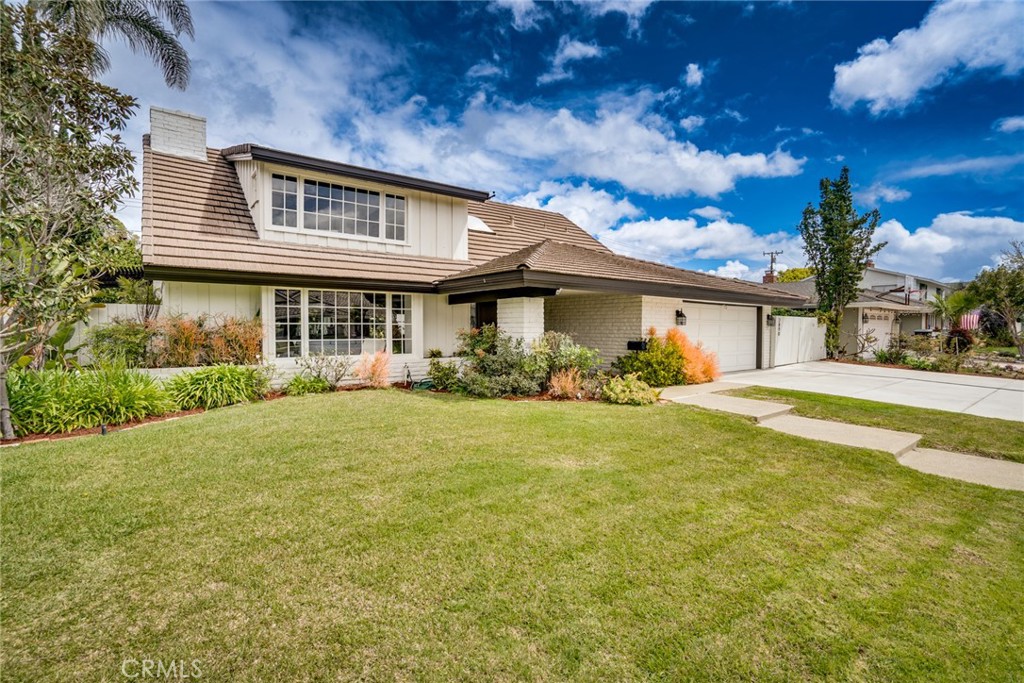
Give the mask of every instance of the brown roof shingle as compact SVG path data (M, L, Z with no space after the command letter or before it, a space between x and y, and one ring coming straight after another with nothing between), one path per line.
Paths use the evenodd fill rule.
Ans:
M803 302L803 297L747 281L729 279L619 255L614 253L548 239L445 278L442 285L457 285L468 280L486 280L488 276L519 271L529 271L573 278L581 278L629 283L631 289L648 285L675 287L687 290L691 296L694 292L707 292L710 298L721 297L797 304Z
M320 278L326 282L354 282L406 283L430 290L435 281L464 269L471 264L465 261L351 250L260 240L234 167L219 150L208 149L206 162L155 152L144 143L143 180L143 260L148 272L164 279L171 279L178 270L182 278L191 273L237 273L240 281L272 283Z
M548 239L580 246L602 252L611 253L609 249L583 229L561 214L548 211L489 201L485 203L471 201L467 204L469 214L485 222L494 234L475 231L469 231L469 259L477 265Z

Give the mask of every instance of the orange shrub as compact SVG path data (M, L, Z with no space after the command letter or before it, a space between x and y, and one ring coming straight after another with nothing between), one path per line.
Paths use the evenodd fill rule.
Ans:
M704 349L701 343L693 344L683 332L677 328L670 328L667 333L665 339L667 344L675 346L683 357L685 362L684 369L687 384L699 384L713 381L721 375L716 354Z
M583 378L581 372L575 368L554 371L549 380L549 392L552 398L575 398L583 393Z
M354 371L354 375L360 380L375 388L385 388L390 386L390 364L391 358L390 354L384 351L378 351L372 355L364 352L361 357Z
M209 361L216 364L220 363L255 364L259 362L262 351L262 326L259 318L247 319L232 317L227 317L221 321L219 325L211 331L207 353Z

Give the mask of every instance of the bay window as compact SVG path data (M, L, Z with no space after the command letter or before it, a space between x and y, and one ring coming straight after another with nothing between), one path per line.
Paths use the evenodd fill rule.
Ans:
M275 356L279 358L292 358L307 354L344 355L353 356L380 351L389 351L394 354L412 354L412 295L318 289L274 289Z

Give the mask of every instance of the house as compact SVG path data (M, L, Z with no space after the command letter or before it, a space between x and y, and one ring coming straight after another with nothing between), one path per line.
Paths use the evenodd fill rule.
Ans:
M618 255L560 214L490 201L486 192L282 151L248 143L222 149L207 148L204 118L154 107L150 114L150 134L144 138L142 240L145 273L161 283L164 313L260 316L264 326L264 356L287 373L302 355L315 353L354 355L383 349L393 354L393 375L421 377L426 373L428 350L454 353L458 330L491 322L528 342L549 329L569 333L580 343L600 349L606 364L622 354L652 326L662 332L676 325L717 353L724 371L767 367L770 358L765 332L770 307L801 305L803 297L757 284L718 277Z
M848 353L854 353L858 346L858 339L870 337L875 340L867 345L866 351L885 349L894 335L911 334L933 320L930 306L923 300L915 277L911 288L907 279L900 288L888 286L880 275L903 275L868 266L856 299L846 307L840 332L840 347L846 349ZM788 283L775 283L773 287L805 298L805 303L791 308L798 310L816 310L819 301L816 291L815 280L813 276L800 281ZM878 289L866 288L864 283L879 282Z

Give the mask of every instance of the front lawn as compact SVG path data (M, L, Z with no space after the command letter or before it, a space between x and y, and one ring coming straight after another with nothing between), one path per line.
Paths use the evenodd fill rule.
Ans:
M968 453L1024 463L1024 423L998 419L816 393L756 386L726 392L739 397L788 403L794 406L793 412L801 416L921 434L921 447Z
M342 680L764 680L1020 680L1024 663L1024 495L941 479L903 468L886 454L806 441L759 428L742 419L676 405L633 408L591 403L480 401L449 396L365 391L287 399L232 408L111 434L0 450L2 533L0 662L5 680L122 680L124 660L184 661L198 660L203 680L283 681Z

